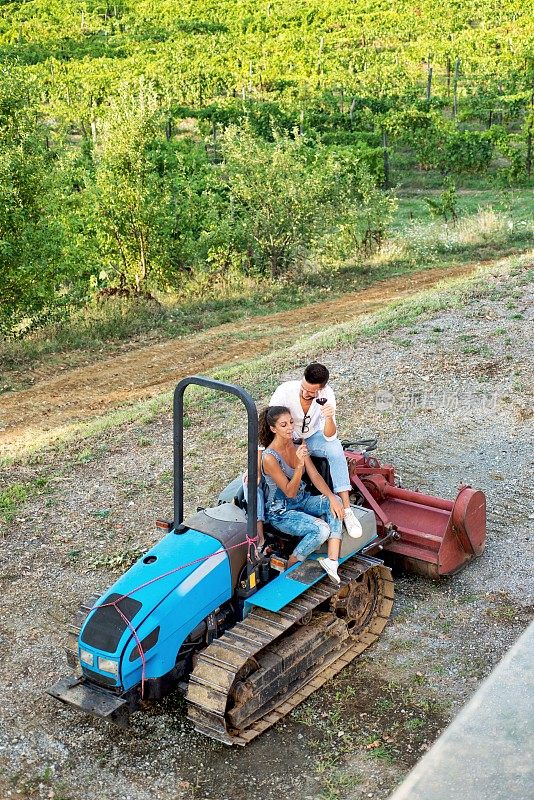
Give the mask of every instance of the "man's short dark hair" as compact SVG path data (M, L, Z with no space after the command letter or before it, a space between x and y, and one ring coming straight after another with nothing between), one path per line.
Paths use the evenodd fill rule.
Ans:
M310 363L304 371L304 378L309 384L316 385L323 387L328 383L329 377L329 371L325 366L317 362Z

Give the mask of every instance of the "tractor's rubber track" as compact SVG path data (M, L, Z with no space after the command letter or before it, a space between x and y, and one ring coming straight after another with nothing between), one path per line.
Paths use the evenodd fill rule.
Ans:
M189 718L197 731L229 745L245 745L276 723L377 640L391 614L394 592L390 570L379 560L369 557L353 556L339 568L340 585L335 585L327 579L315 584L277 613L254 607L249 615L200 652L190 677L186 696ZM344 606L350 606L348 615Z

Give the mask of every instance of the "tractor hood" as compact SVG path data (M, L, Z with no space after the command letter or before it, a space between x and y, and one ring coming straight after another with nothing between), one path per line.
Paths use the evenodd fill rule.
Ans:
M173 592L181 596L174 603L176 612L184 603L180 602L210 571L215 566L228 559L219 541L208 535L190 529L183 533L171 532L134 564L99 600L85 622L80 635L80 647L98 653L120 656L132 635L131 625L140 639L154 627L154 621L158 616L158 609Z

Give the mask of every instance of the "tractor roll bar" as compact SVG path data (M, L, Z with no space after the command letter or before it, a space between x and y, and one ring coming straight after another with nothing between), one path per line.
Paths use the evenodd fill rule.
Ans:
M183 460L184 452L183 399L185 389L191 384L235 395L242 401L246 408L248 419L248 456L247 460L248 476L248 486L257 487L258 477L257 447L258 443L258 417L255 403L249 393L235 385L199 376L189 376L179 382L174 392L173 414L174 470L174 529L183 522L183 485L184 477ZM257 507L257 491L250 491L247 503L247 533L250 538L256 537Z

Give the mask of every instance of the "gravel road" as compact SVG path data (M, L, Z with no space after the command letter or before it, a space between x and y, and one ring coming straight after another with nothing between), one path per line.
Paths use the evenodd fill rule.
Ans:
M463 309L451 309L386 335L314 355L331 367L343 435L380 435L379 458L394 462L407 487L453 498L459 483L467 482L485 491L488 503L488 543L484 555L457 576L435 583L411 576L398 576L394 614L378 644L273 729L245 749L229 749L193 733L185 718L179 694L134 716L131 730L124 732L55 704L43 691L67 670L62 651L66 626L79 602L110 583L119 562L156 539L153 518L168 515L171 504L171 420L168 414L113 430L94 440L41 456L30 464L12 466L2 483L32 486L32 494L3 528L1 580L4 592L0 622L0 789L2 796L70 800L176 800L180 798L222 800L295 800L385 798L468 698L532 618L533 533L532 353L533 291L524 271L515 275L488 277L490 292L470 300ZM235 406L226 402L216 409L206 401L191 411L187 447L189 507L208 502L241 466L238 443L246 433Z

